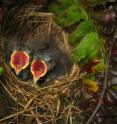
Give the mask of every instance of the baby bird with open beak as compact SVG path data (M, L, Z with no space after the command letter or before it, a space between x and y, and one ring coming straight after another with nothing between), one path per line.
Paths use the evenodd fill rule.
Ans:
M43 77L49 72L53 70L56 65L58 56L57 50L55 48L48 46L50 45L45 45L45 47L37 51L39 52L35 53L34 58L31 65L31 72L33 76L34 85L36 83L37 83L38 80Z
M10 63L11 69L12 67L17 77L23 77L24 73L24 72L28 67L30 62L31 56L31 50L28 48L24 46L18 46L14 48L10 56ZM26 76L28 76L27 74Z

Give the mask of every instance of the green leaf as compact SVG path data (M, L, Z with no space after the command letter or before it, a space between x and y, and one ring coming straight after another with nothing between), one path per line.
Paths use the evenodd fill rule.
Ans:
M96 31L96 29L92 21L90 20L86 20L81 23L80 24L80 25L76 27L75 31L69 36L69 40L71 44L74 44L78 42L78 40L82 38L88 34L88 33Z
M65 9L63 6L53 5L53 4L48 7L49 11L55 14L56 16L62 13Z
M76 0L60 0L63 6L66 7L73 5L78 3L78 1Z
M77 1L79 0L60 0L59 3L60 4L50 4L48 7L49 11L57 15L57 16L60 15L70 7L75 6L82 6L79 4L81 3Z
M93 32L92 32L88 34L87 34L79 44L80 45L77 45L72 54L72 56L71 56L74 62L78 62L83 59L85 58L92 52L96 49L98 48L99 42L99 37L97 33Z
M56 17L55 19L56 21L60 26L67 27L77 22L78 22L83 19L88 19L88 17L86 13L81 7L77 6L72 6L70 7L64 11L62 11L64 12L57 16Z
M87 59L90 60L97 58L97 57L99 53L100 47L99 43L94 50L88 54Z
M2 66L1 68L0 66L0 76L2 74L3 70Z
M80 1L76 0L60 0L59 3L60 4L52 4L48 7L49 11L55 14L55 20L60 26L67 27L81 20L85 20L88 19L88 16L84 9L82 7L80 3Z

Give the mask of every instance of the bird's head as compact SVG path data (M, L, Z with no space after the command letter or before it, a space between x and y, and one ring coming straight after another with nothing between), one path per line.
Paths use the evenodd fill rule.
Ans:
M34 59L31 65L31 72L33 76L34 83L36 83L40 78L45 76L47 72L48 68L47 70L47 66L46 63L42 60L38 59Z
M14 50L11 55L10 60L10 65L15 71L16 75L20 75L19 74L22 70L26 69L29 64L30 58L28 53L24 51L20 50Z

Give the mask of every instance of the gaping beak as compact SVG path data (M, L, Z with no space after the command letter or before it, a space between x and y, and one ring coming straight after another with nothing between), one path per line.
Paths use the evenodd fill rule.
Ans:
M29 56L26 52L19 50L15 50L11 55L10 63L11 67L15 70L16 75L19 75L20 72L26 68L29 64L29 58L30 60Z
M36 83L41 77L45 76L45 75L47 72L47 67L45 62L41 60L38 60L34 59L31 65L31 72L33 76L34 83Z

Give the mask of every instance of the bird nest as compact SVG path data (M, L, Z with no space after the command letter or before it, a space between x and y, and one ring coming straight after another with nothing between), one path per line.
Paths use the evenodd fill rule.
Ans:
M41 8L40 7L29 5L31 6L27 6L20 8L16 7L6 13L5 21L2 27L1 46L2 49L1 54L1 62L4 68L4 72L1 77L0 83L1 93L1 101L3 101L2 107L3 109L1 117L0 122L4 122L16 124L16 123L21 124L56 124L65 123L67 124L71 122L76 122L74 121L80 122L81 118L81 110L79 110L81 93L82 93L80 81L78 80L83 77L79 73L79 67L76 65L71 63L69 58L71 49L67 39L67 35L60 27L56 25L54 21L54 17L52 13L41 12ZM31 81L29 83L21 80L12 72L5 60L5 55L8 55L9 50L14 46L16 42L21 42L24 44L35 47L38 46L35 41L39 39L42 41L49 39L50 44L54 44L58 47L63 57L59 58L62 59L63 65L61 63L61 68L66 70L56 78L48 80L42 83L45 85L40 85L39 87L35 87Z

